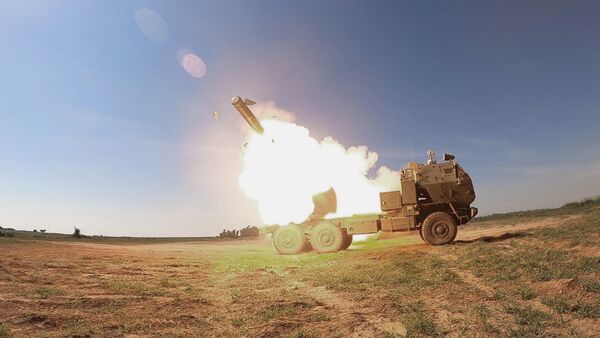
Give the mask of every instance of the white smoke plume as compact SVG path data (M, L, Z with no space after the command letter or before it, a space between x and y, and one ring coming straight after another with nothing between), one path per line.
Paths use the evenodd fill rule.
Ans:
M244 170L239 177L239 185L246 196L257 202L260 214L264 223L285 225L292 222L297 223L305 221L312 212L314 207L312 197L331 188L335 190L337 197L337 213L327 217L343 217L355 214L379 212L380 208L379 201L379 192L398 190L400 181L397 173L383 166L378 169L374 178L368 178L368 172L376 165L378 154L370 151L364 146L345 147L332 137L327 137L320 142L311 136L307 128L293 123L270 118L270 116L283 116L272 102L266 106L260 105L252 110L260 112L259 117L265 130L262 135L254 133L250 134L243 155ZM294 115L284 111L286 117Z

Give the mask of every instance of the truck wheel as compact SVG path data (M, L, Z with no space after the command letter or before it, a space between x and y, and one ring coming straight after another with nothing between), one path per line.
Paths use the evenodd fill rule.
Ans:
M311 240L310 241L313 248L319 253L330 253L339 251L342 247L344 240L344 233L342 229L329 222L321 222L312 229L310 236Z
M348 233L344 232L343 242L342 243L341 250L345 250L351 245L353 240L353 236L350 234L346 234Z
M306 242L306 238L302 229L298 225L293 224L281 227L275 232L273 239L276 250L281 254L287 254L287 255L300 253L305 247Z
M453 217L444 212L435 212L427 216L422 226L421 231L424 241L431 245L441 245L448 244L454 241L457 233L457 226Z
M420 238L424 241L425 241L424 237L423 236L423 227L421 227L418 229Z

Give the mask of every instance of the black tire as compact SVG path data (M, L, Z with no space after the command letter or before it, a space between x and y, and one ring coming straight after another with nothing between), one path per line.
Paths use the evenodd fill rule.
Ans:
M307 240L305 236L304 232L298 225L292 224L286 226L280 227L275 233L273 239L274 245L277 251L281 254L287 255L296 254L300 253L305 248Z
M348 233L344 231L343 244L342 242L341 250L346 250L352 243L353 239L353 235L349 234L346 234Z
M418 230L420 238L424 241L426 240L424 239L422 229L424 228L420 227Z
M327 221L323 221L315 226L310 233L310 241L313 249L319 253L331 253L339 251L342 247L344 240L344 230L333 224Z
M445 212L434 212L426 217L421 228L421 231L424 241L431 245L445 245L453 242L457 234L457 225L455 219Z

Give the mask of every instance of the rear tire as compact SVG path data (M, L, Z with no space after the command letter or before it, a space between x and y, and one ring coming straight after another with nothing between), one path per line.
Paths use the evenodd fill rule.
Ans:
M444 245L453 242L457 234L457 225L455 219L445 212L434 212L426 217L425 221L424 221L420 231L425 242L431 245Z
M351 234L347 234L347 232L344 232L343 242L342 243L341 250L346 250L351 245L353 240L353 236Z
M296 254L300 253L306 247L307 241L303 230L299 226L294 224L291 224L286 226L280 227L275 233L273 239L274 245L277 251L281 254L287 255Z
M331 253L339 251L342 247L344 240L344 230L331 223L325 221L316 225L311 231L310 236L310 240L311 244L315 251L319 253Z

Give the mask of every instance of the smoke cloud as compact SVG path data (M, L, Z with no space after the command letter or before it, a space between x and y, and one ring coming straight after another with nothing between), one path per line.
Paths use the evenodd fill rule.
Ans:
M244 169L239 176L239 184L246 197L256 201L264 224L278 224L299 223L305 221L313 211L313 196L333 188L337 196L337 212L327 217L343 217L361 213L373 213L380 211L379 192L399 189L398 173L383 166L377 169L375 177L368 177L369 171L376 166L379 154L368 150L367 146L353 146L347 148L331 136L319 141L313 138L307 128L290 122L292 114L286 112L286 121L269 118L268 110L275 116L280 115L273 103L269 103L267 107L259 105L258 109L252 109L260 112L261 122L265 130L263 134L251 133L243 154Z

